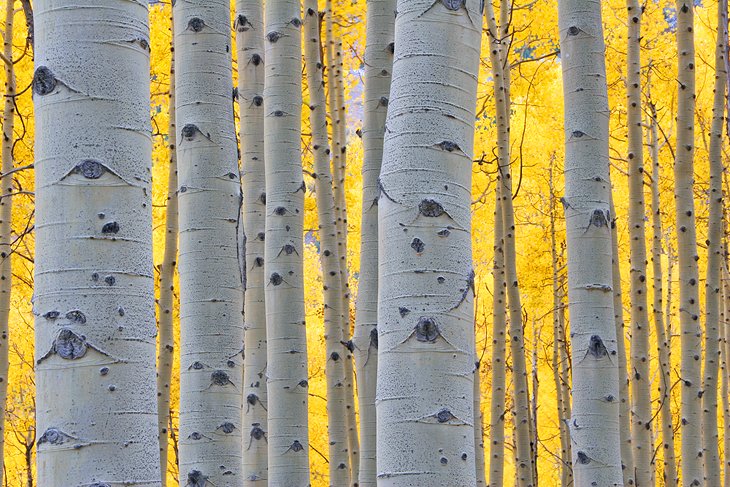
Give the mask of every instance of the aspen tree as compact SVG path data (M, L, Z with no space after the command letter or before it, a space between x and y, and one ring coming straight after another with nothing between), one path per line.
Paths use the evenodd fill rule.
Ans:
M146 3L115 0L75 1L35 1L35 71L33 83L35 111L36 243L34 303L36 342L37 483L45 487L133 485L159 485L161 476L157 440L154 283L152 273L151 150L148 13Z
M282 0L265 4L265 60L264 121L265 139L266 213L265 252L267 350L268 436L269 485L300 487L309 485L309 443L307 427L308 383L306 333L303 284L303 222L305 185L303 181L300 150L301 118L301 6L297 0Z
M645 238L645 224L643 130L641 91L641 59L640 46L642 10L638 0L627 0L628 19L627 78L628 171L629 203L628 219L630 242L630 286L631 300L630 315L631 321L630 360L632 372L630 376L631 394L631 440L635 470L635 482L638 487L654 485L654 457L652 431L652 416L649 363L649 322L646 275L647 256Z
M326 113L327 108L322 73L323 65L320 58L319 12L316 0L305 0L305 42L304 46L309 94L310 121L312 136L312 150L314 155L315 187L319 225L320 259L322 268L324 291L324 319L326 348L327 412L329 447L329 462L330 486L346 486L350 481L350 472L345 409L345 358L343 353L341 281L339 271L335 206L330 168Z
M245 485L263 485L267 484L268 448L266 439L267 425L267 346L265 296L266 282L264 270L264 241L266 218L266 193L264 159L264 28L263 5L261 0L237 0L235 5L236 11L235 26L238 57L238 90L240 113L240 127L243 201L243 223L246 235L246 282L244 298L244 342L246 346L244 358L243 394L245 399L243 407L243 473Z
M395 0L370 0L367 5L364 86L364 116L362 132L363 154L362 179L363 189L362 204L360 265L355 329L353 339L356 368L360 426L360 467L358 480L360 487L373 487L377 484L376 453L376 429L375 402L378 361L377 299L378 293L378 201L379 189L378 182L383 152L383 141L390 89L394 42L394 22Z
M619 400L620 447L624 485L634 485L635 472L633 460L631 430L631 409L629 380L627 369L627 361L624 336L625 332L625 326L622 299L622 289L620 267L620 260L618 244L618 238L615 223L612 223L612 233L611 237L612 251L612 278L614 313L614 318L617 340L617 353L619 376ZM611 199L610 213L615 215L615 210Z
M723 335L722 347L721 347L723 371L722 378L722 388L721 390L723 407L724 429L724 485L726 487L730 487L730 455L727 454L730 452L730 275L728 275L726 263L723 263L722 274L722 283L723 289L722 300L723 318L721 322L721 332ZM727 248L727 239L726 237L725 248Z
M383 487L411 486L476 485L473 422L473 374L474 342L473 290L474 276L471 259L471 166L481 31L481 9L477 0L456 1L400 0L397 5L398 15L395 21L395 53L384 148L379 206L379 359L377 393L378 486Z
M573 380L573 406L570 427L575 485L622 485L619 425L619 371L615 359L618 353L615 323L611 319L613 313L611 255L611 227L609 162L608 153L608 105L600 1L586 3L581 0L560 0L559 5L559 18L565 113L565 203L567 234L569 302L571 321Z
M482 427L483 423L483 417L481 409L481 390L480 363L475 355L474 378L474 407L474 431L475 453L476 481L476 486L485 486L486 482L485 461L484 454L483 431Z
M509 89L505 84L504 74L508 69L502 69L508 63L507 52L500 48L501 41L497 37L498 30L492 6L485 1L486 14L491 43L490 54L494 83L496 114L497 112L499 177L502 216L505 268L510 326L510 344L512 357L514 412L517 436L515 454L518 486L534 486L532 458L530 447L531 442L529 408L529 400L523 330L521 303L516 270L515 227L512 199L511 163L509 145Z
M502 212L501 184L497 184L495 191L494 234L493 281L493 307L492 350L492 372L489 445L489 487L502 487L504 480L504 441L506 389L506 285L504 264Z
M13 182L11 175L14 168L13 156L16 83L13 61L13 34L14 0L6 0L6 16L3 40L3 48L6 80L3 116L2 166L0 180L2 198L0 200L0 275L2 282L0 289L0 466L4 465L4 440L9 360L9 329L10 301L12 290L12 232ZM2 483L4 471L0 468L0 483Z
M561 486L566 487L572 484L572 478L570 466L570 441L567 423L569 417L566 413L566 407L570 407L565 400L564 388L568 378L562 375L564 358L561 345L565 339L561 313L563 306L560 287L559 270L556 236L556 210L553 174L553 162L552 157L549 173L550 197L550 231L551 245L553 306L552 314L553 322L553 350L552 361L553 373L556 391L557 409L560 432L561 450Z
M713 112L709 152L710 171L709 192L708 249L705 291L705 343L704 370L702 389L702 429L704 472L704 480L707 486L720 485L721 475L721 466L719 450L718 411L718 381L720 350L720 308L721 272L724 254L723 243L723 208L722 179L724 170L722 153L726 86L728 78L725 61L727 46L727 0L718 1L717 20L718 18L715 58L715 76Z
M167 477L169 446L170 408L171 400L170 393L174 356L174 333L173 329L174 293L174 279L177 255L178 231L178 209L177 192L178 188L176 144L175 79L175 60L174 45L171 45L171 62L169 84L169 119L167 139L169 151L167 202L165 217L165 237L163 261L160 268L158 315L157 400L158 410L158 434L160 454L160 464L163 487L167 486ZM174 44L174 26L170 25L173 39L170 43ZM171 18L171 24L175 21Z
M243 485L241 440L243 311L242 277L239 264L240 184L231 98L233 92L230 41L230 10L228 1L177 0L174 7L176 67L176 117L181 136L178 146L179 178L179 249L181 355L180 404L180 476L190 484Z
M677 225L679 295L681 350L680 378L681 382L681 436L682 484L687 486L702 485L702 434L701 427L702 394L701 371L702 332L699 320L699 278L693 191L695 86L694 11L693 4L687 0L677 0L676 10L677 14L678 89L676 152L674 168L674 188Z
M659 393L659 417L662 441L663 467L663 482L668 487L673 487L677 485L677 474L674 445L674 432L671 405L671 351L662 300L663 296L663 275L661 259L662 249L662 212L660 202L659 184L660 172L658 132L656 117L656 108L650 100L649 105L650 118L649 145L652 162L651 197L652 221L652 253L653 287L654 294L653 307L659 366L659 376L657 389ZM670 319L667 312L666 317L667 325Z

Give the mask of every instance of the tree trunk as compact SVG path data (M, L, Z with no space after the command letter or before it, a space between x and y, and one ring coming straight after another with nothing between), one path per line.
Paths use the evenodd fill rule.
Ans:
M33 82L36 130L36 211L35 310L38 455L37 466L38 484L47 487L66 487L70 485L159 485L161 476L157 440L154 281L152 274L151 150L148 13L146 3L111 0L81 2L38 0L35 4L36 68Z
M378 356L377 306L378 294L378 214L379 176L383 153L383 141L389 96L393 56L395 0L371 0L367 6L365 61L364 115L362 134L363 152L362 182L363 186L362 206L360 267L356 313L356 323L353 341L356 366L360 424L360 458L359 487L375 487L377 480L376 457L376 419L375 402Z
M4 455L5 443L4 438L9 365L9 323L12 288L12 232L13 180L11 173L14 167L13 153L16 92L16 82L13 64L13 32L14 0L7 0L3 48L5 65L6 83L3 116L2 163L0 210L0 278L3 282L0 286L0 466L4 464ZM4 472L0 468L0 483Z
M474 380L474 432L475 452L476 486L486 486L486 479L483 435L483 417L481 409L481 391L480 362L475 359Z
M504 453L506 400L506 285L504 265L502 212L501 208L502 200L500 194L502 184L498 183L495 192L494 233L493 284L492 373L489 442L490 446L489 457L490 461L489 470L489 487L502 487L504 482ZM488 10L490 5L484 4Z
M622 485L619 425L619 370L614 358L618 355L616 328L613 319L611 254L612 214L610 210L610 189L608 143L608 105L600 2L587 3L581 0L561 0L559 8L565 113L565 203L567 234L569 298L570 302L573 376L573 406L570 427L573 449L573 462L575 485Z
M263 5L261 0L237 0L235 25L238 56L239 93L243 204L243 222L246 235L246 282L244 298L244 341L246 348L244 359L243 394L246 400L243 409L243 451L244 485L266 485L268 476L268 447L265 438L267 429L267 345L265 296L266 282L264 270L264 240L266 220L266 193L264 159L264 28Z
M651 203L652 213L652 227L653 231L652 244L653 290L654 294L653 307L659 366L659 380L657 380L659 417L662 441L663 471L663 482L666 487L677 487L677 474L674 445L674 432L671 408L671 388L672 384L671 373L671 351L663 307L663 275L661 259L662 251L662 214L659 188L660 170L658 132L656 116L656 110L654 105L650 100L649 104L650 116L650 140L649 144L652 161ZM667 325L670 317L667 313L666 318Z
M725 93L727 78L725 59L727 47L727 0L718 1L718 20L715 59L715 77L713 114L709 152L710 171L709 192L708 249L705 291L705 348L702 405L702 428L704 471L704 479L707 485L720 485L721 477L721 466L719 450L718 411L718 381L720 350L720 309L721 271L724 257L723 240L723 196L722 192L723 158L722 153L725 107Z
M723 292L722 299L723 318L721 322L721 333L723 337L721 352L722 356L722 387L721 391L722 397L724 425L724 450L725 454L724 463L724 487L730 487L730 458L727 453L730 452L730 277L727 271L727 266L723 262L722 277Z
M681 356L680 377L682 382L681 393L681 428L682 484L688 486L703 485L702 452L702 398L701 366L702 332L699 319L699 276L696 245L696 223L694 213L694 196L693 192L695 83L694 14L693 4L687 0L677 0L677 25L678 81L680 88L678 95L676 153L674 172L677 240L680 290L679 295L681 338Z
M174 333L173 329L174 309L174 278L177 255L178 231L178 209L177 192L178 186L176 146L175 97L175 54L173 45L171 51L171 61L169 91L169 120L167 141L169 149L168 190L165 223L166 228L163 260L160 269L158 312L158 362L157 380L158 432L162 487L166 487L168 466L170 410L171 401L170 390L174 357ZM174 44L174 26L171 26L173 33ZM171 18L171 24L175 21Z
M324 289L324 319L326 347L327 412L329 447L329 462L330 486L346 486L351 479L345 404L345 358L348 352L342 345L342 294L339 270L335 205L330 168L326 112L327 107L322 74L322 63L320 56L319 12L316 0L305 0L305 55L309 92L310 122L312 134L312 148L314 156L315 188L319 226L320 256Z
M233 126L232 71L229 34L230 24L229 4L225 1L178 0L174 6L176 66L176 117L182 136L178 144L179 178L179 222L180 240L179 271L181 292L180 471L189 484L238 485L242 480L241 418L242 398L243 289L239 261L240 183Z
M265 118L266 222L265 243L266 311L268 354L268 427L269 485L296 486L309 485L309 440L307 427L308 383L306 330L303 283L303 225L305 185L303 181L300 150L301 140L301 62L300 3L295 0L282 0L265 4L266 49L264 107Z
M471 259L471 166L481 27L481 10L477 0L460 4L422 0L400 0L395 27L395 58L384 148L379 219L379 259L380 295L378 312L380 331L377 418L378 464L378 487L465 485L476 485L475 470L473 407L474 331L473 300L474 275ZM419 109L424 106L433 107L429 112Z
M627 74L626 82L628 97L627 115L628 135L628 166L629 206L628 217L630 244L631 337L630 344L631 370L630 380L631 390L631 441L636 476L635 481L638 487L654 486L654 456L652 432L652 417L649 358L649 323L646 276L647 256L645 238L644 172L641 76L641 60L640 47L642 8L637 0L627 0L628 19Z

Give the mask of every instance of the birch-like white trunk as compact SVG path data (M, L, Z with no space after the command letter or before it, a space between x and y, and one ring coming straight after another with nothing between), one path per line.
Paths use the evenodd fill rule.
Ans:
M573 402L570 432L573 443L573 468L576 486L603 485L622 485L619 425L619 378L616 327L613 319L612 250L611 240L613 215L610 209L610 188L608 145L608 104L600 1L560 0L559 17L565 115L565 204L567 235L569 303L571 323L573 378Z
M244 341L245 345L243 387L244 402L243 409L243 466L244 486L266 485L268 477L268 448L266 439L268 418L267 409L267 348L265 294L266 281L264 268L266 209L266 197L264 153L264 35L263 3L259 0L237 0L235 4L236 12L235 28L238 59L238 91L239 99L243 202L242 215L246 237L245 300Z
M663 480L666 487L675 487L678 481L677 475L673 421L671 406L671 397L672 377L670 339L667 327L670 317L663 309L663 298L662 241L662 212L660 200L659 185L660 172L658 130L655 105L649 100L650 125L649 136L649 146L652 163L651 198L652 224L652 238L653 300L653 309L658 356L659 376L657 380L659 418L662 442ZM667 306L671 306L671 293L668 298Z
M377 305L378 295L378 202L379 188L378 183L383 153L383 141L390 90L394 40L394 20L395 0L370 0L367 5L365 61L364 116L362 132L363 154L362 180L363 188L362 204L360 265L355 327L353 340L357 377L357 389L359 402L360 434L360 467L358 479L360 487L374 487L377 481L376 458L376 410L375 403L378 357Z
M641 63L640 43L642 15L642 8L638 0L627 0L628 21L627 50L627 78L628 172L629 202L628 220L630 241L630 285L631 305L630 309L631 327L630 354L631 372L630 376L631 394L631 441L635 470L635 484L640 487L654 485L655 456L653 447L649 355L649 322L646 273L647 259L645 236L645 218L643 137Z
M315 186L320 247L320 259L322 268L324 295L324 319L326 351L327 412L329 448L329 482L331 486L347 486L353 474L355 484L357 473L350 470L350 454L348 446L345 400L346 389L345 364L349 351L343 346L342 303L342 292L338 254L335 200L333 193L326 113L327 107L322 74L323 65L320 56L319 12L316 0L305 0L305 56L309 93L310 123L312 135L312 149L314 156Z
M681 362L679 376L681 383L681 462L682 484L688 486L703 485L702 430L702 377L701 373L702 333L699 317L699 275L696 242L696 222L694 212L694 153L695 65L694 30L694 6L690 0L676 0L677 22L678 80L678 95L676 125L677 129L674 171L674 188L678 253L679 305L679 316L681 340Z
M167 485L169 446L170 409L171 400L170 389L174 357L174 332L173 327L174 313L174 278L177 258L178 226L178 212L177 191L178 187L176 146L175 97L175 56L173 48L172 54L169 84L169 119L167 141L170 152L169 157L167 199L165 218L165 243L163 261L161 265L159 283L160 294L158 302L158 338L157 379L158 433L162 482L163 487Z
M6 77L3 116L2 165L0 179L0 278L2 282L0 286L0 466L4 465L4 443L6 404L9 368L9 331L10 301L12 290L12 230L13 186L12 171L14 167L13 155L15 110L16 82L13 64L13 34L14 0L6 0L6 16L3 40L4 64ZM0 483L3 482L4 469L0 469Z
M707 238L708 249L705 288L705 351L703 372L702 419L702 429L704 472L705 483L709 486L720 485L721 479L721 465L719 447L720 440L718 426L718 398L720 346L721 273L724 255L723 240L723 193L722 182L724 167L722 154L725 124L725 95L728 76L725 60L727 46L728 0L720 0L717 7L717 31L715 57L715 76L713 112L709 150L710 173L709 190L709 214Z
M308 383L306 330L303 283L303 226L305 185L303 181L300 148L302 94L301 89L301 6L297 0L281 0L265 3L265 75L264 108L266 196L265 267L267 346L268 430L269 486L302 487L309 485L309 444L307 426Z
M176 67L176 121L180 137L178 144L179 182L179 250L181 355L179 460L181 483L222 487L243 485L241 408L242 400L243 289L239 262L240 184L232 104L232 74L229 2L221 0L177 0L174 7Z
M379 358L377 396L378 487L475 485L473 394L474 339L473 292L474 275L471 258L471 164L481 30L481 10L478 0L462 2L418 0L399 0L395 25L395 52L381 175L379 209Z
M152 273L151 150L148 11L146 3L117 0L71 1L38 0L35 4L35 72L33 86L35 108L36 232L35 288L37 464L38 484L45 487L108 486L152 487L161 485L157 435L154 285Z

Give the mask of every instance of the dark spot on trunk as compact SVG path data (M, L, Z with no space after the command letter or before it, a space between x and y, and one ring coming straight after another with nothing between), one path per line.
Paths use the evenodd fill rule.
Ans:
M608 219L606 213L599 209L595 209L591 215L590 224L600 228L604 226L608 227Z
M188 438L189 438L196 441L202 439L203 436L199 433L198 432L194 432L190 434Z
M278 32L274 31L269 33L268 33L266 37L269 42L274 43L278 41L282 36L282 34Z
M425 249L425 245L423 241L417 237L412 240L410 247L418 254L421 254Z
M211 375L211 384L219 386L225 386L232 383L229 377L228 373L222 370L215 370Z
M228 434L232 433L236 428L233 424L229 422L225 422L217 428L224 432L222 433Z
M102 367L99 371L99 372L101 376L105 376L108 375L109 371L109 368L107 367Z
M182 129L181 133L184 139L187 140L192 140L194 139L196 134L200 131L196 125L194 124L186 124Z
M258 424L254 424L254 426L252 427L250 435L253 439L257 440L261 440L265 435L264 431L262 430Z
M59 312L54 310L55 311L50 311L43 314L43 317L48 320L53 320L57 319L60 315L60 313Z
M573 137L578 138L582 138L585 134L585 133L579 130L577 130L572 133L572 135Z
M406 315L410 313L410 309L409 309L405 307L399 307L399 312L401 317L405 317Z
M445 423L457 418L449 411L451 410L448 409L441 409L435 416L438 422L441 423Z
M438 236L444 238L449 236L451 232L450 231L449 229L443 229L437 233Z
M378 347L378 332L377 328L373 328L370 333L370 346L372 346L377 349Z
M567 32L569 36L575 36L579 34L580 33L580 29L579 28L575 26L570 26L572 27L569 27Z
M276 286L280 285L283 281L283 279L281 275L277 273L273 273L270 277L270 283Z
M102 233L107 234L111 233L116 234L119 232L120 228L119 224L116 222L107 222L102 228Z
M584 452L580 451L577 454L577 459L579 464L588 465L591 461L591 460Z
M252 26L251 25L245 15L239 14L236 19L234 23L234 29L235 29L239 32L244 32L248 30L247 24L249 26Z
M64 443L71 438L60 430L52 427L47 429L39 439L37 443L40 444L48 443L54 445L60 445Z
M427 217L439 217L445 213L443 206L438 202L432 199L423 199L419 205L419 212L423 215Z
M300 19L299 18L295 18L290 21L290 22L294 27L298 28L300 27L302 23Z
M280 206L275 209L274 212L277 216L282 216L286 214L286 208Z
M389 103L389 99L386 97L384 96L380 98L378 105L379 106L387 107Z
M415 335L417 340L421 342L434 342L440 334L436 321L432 318L428 317L421 317L415 327Z
M201 362L197 361L193 363L190 368L194 370L200 370L204 369L204 365Z
M263 102L263 97L259 95L257 95L253 97L253 104L258 107L262 106Z
M80 164L76 166L75 171L79 173L84 177L88 179L99 179L105 171L104 166L99 162L95 160L88 159L81 162Z
M461 150L459 145L454 142L450 141L443 141L436 146L443 150L450 152L452 152L456 150Z
M205 22L201 19L196 17L189 19L188 26L188 28L194 32L201 32L205 26Z
M200 471L196 470L191 470L187 475L187 482L185 487L206 487L208 477L204 475Z
M109 286L113 286L115 284L116 280L115 276L109 275L104 278L105 283Z
M301 387L307 387L308 385L308 381L303 379L297 384Z
M254 261L256 266L259 267L263 267L264 265L264 258L260 257L256 257Z
M295 452L299 452L303 450L304 448L301 443L297 440L295 440L292 444L290 448L290 450L294 451Z
M81 358L85 355L88 349L88 346L84 337L79 335L68 329L64 329L63 328L54 342L53 349L61 358L68 360L73 360Z
M392 42L388 44L387 49L392 55L394 53L394 49L395 47L394 42Z
M607 349L600 336L596 335L592 335L590 339L588 349L588 353L598 359L608 355Z
M47 95L54 91L57 86L57 80L51 70L45 66L40 66L35 70L33 81L33 91L37 94L41 96Z
M247 395L246 402L250 405L255 405L259 398L258 397L256 394L250 393L252 394Z
M340 359L340 355L336 352L332 352L330 356L331 359L336 362L337 361Z
M85 324L86 322L86 318L84 314L84 313L79 310L72 310L68 312L67 312L65 316L69 320L75 323L81 324Z
M461 7L465 5L465 0L442 0L443 5L449 10L456 11L460 9Z

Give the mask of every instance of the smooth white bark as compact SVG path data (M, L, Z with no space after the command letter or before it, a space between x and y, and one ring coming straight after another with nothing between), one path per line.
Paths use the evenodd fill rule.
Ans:
M378 487L465 485L475 485L473 397L474 322L473 309L473 272L471 258L471 164L481 30L481 12L478 0L456 1L400 0L397 5L393 75L386 127L379 207L379 360L377 394Z
M567 233L569 306L571 317L571 329L573 376L573 403L570 432L573 443L573 468L576 486L601 485L622 485L619 425L619 383L616 327L613 319L611 226L613 217L610 207L610 188L608 146L608 106L600 0L560 0L559 17L565 113L565 205Z
M155 487L161 485L157 435L154 286L152 273L151 158L152 146L149 107L149 37L147 3L117 0L35 1L35 75L33 85L35 109L36 231L35 289L37 464L38 484L45 487L106 486Z
M297 0L282 0L265 3L265 78L264 107L266 196L266 217L265 252L267 345L268 428L269 485L288 487L303 487L309 485L309 446L307 426L308 382L306 334L303 283L303 222L305 185L303 181L300 149L301 119L301 6Z
M241 413L242 403L243 294L239 255L240 202L241 197L232 101L232 74L229 2L221 0L177 0L174 7L176 67L176 121L180 137L178 144L179 181L179 251L181 352L179 465L181 479L193 485L243 486Z
M244 486L267 485L268 473L268 446L265 438L268 428L266 371L267 367L266 313L265 306L264 240L266 216L266 194L264 160L264 29L263 6L261 0L237 0L235 27L238 58L238 93L239 97L243 203L243 223L246 235L246 259L244 341L245 345L244 364L243 393L245 402L243 408L243 466Z

